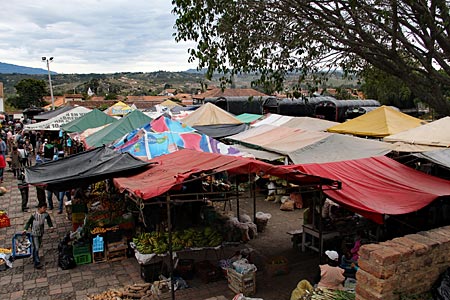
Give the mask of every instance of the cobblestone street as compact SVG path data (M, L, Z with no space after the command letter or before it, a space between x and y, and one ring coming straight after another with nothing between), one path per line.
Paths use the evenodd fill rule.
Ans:
M0 299L10 300L15 299L85 299L88 294L100 293L111 288L119 288L126 285L144 282L140 275L140 267L134 256L120 261L81 265L69 270L63 270L57 266L58 252L57 248L59 242L72 227L65 214L58 214L56 210L49 212L56 228L52 231L47 229L44 235L42 262L45 268L38 270L34 268L31 258L18 259L13 262L13 268L0 272ZM254 251L251 258L258 268L256 279L257 291L255 297L271 300L289 299L291 292L301 279L312 279L319 260L317 253L302 253L293 247L287 231L300 228L302 220L302 210L287 212L280 211L277 204L257 199L257 211L269 212L273 215L265 231L256 238L242 247L251 247ZM35 188L30 186L30 212L22 213L20 206L20 193L17 188L16 181L11 172L5 170L5 177L4 186L10 191L0 198L0 209L6 210L11 221L10 227L0 229L0 247L11 247L12 238L14 234L22 231L24 224L37 204ZM228 288L226 278L210 283L203 283L198 278L188 281L190 288L183 290L176 291L176 299L191 299L200 300L223 295L227 299L233 299L234 293ZM265 271L265 263L268 258L282 255L290 261L290 274L270 278ZM192 253L191 257L201 260L208 259L214 262L219 258L229 257L239 248L231 247L217 253ZM252 202L241 201L241 213L246 212L252 216ZM163 299L170 299L170 293L164 295Z

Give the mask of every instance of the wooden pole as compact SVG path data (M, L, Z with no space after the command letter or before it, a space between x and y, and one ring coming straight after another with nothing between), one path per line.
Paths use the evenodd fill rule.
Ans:
M174 287L173 272L174 266L173 259L172 238L172 232L171 211L171 201L169 193L166 197L167 212L168 226L168 238L169 258L169 273L171 284L171 300L175 300L175 292Z

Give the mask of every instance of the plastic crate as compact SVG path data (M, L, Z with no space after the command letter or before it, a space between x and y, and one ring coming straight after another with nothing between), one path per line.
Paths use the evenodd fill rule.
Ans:
M92 262L92 258L90 253L86 253L84 254L74 255L74 258L77 265L79 265L88 264Z
M12 239L12 256L17 259L18 258L23 258L30 257L32 254L32 236L30 233L26 233L26 235L31 244L29 248L28 247L27 252L28 253L22 254L17 253L16 244L16 240L20 239L24 236L23 235L22 233L15 233Z
M96 252L103 252L104 250L104 244L103 237L102 237L98 235L93 239L93 247L92 251L95 253Z
M90 254L90 245L82 244L74 244L73 247L73 253L74 257L75 255Z

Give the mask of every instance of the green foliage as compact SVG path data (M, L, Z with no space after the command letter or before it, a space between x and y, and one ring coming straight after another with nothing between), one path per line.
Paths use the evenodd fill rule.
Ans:
M173 13L177 18L175 25L177 31L174 36L176 41L194 41L197 47L189 49L190 62L198 61L198 70L206 69L206 78L212 79L214 74L220 74L220 82L223 87L231 83L233 75L256 73L259 78L253 81L253 86L262 88L267 92L285 90L286 78L293 73L298 76L298 86L311 75L314 86L322 82L321 77L336 69L343 69L344 75L353 74L369 64L399 79L417 96L441 113L450 114L450 104L443 91L450 86L450 74L448 25L449 15L446 1L372 1L368 0L352 1L309 1L269 0L263 1L241 0L173 0Z
M414 99L416 98L409 88L399 79L383 71L373 67L370 67L365 69L362 73L363 82L360 89L363 91L367 98L379 100L382 105L391 105L400 108L408 108L415 107Z
M43 99L44 95L48 95L47 86L45 82L42 80L31 79L30 78L26 79L23 79L14 86L17 92L17 96L10 97L7 101L13 106L20 109L24 109L33 106L40 107L46 104Z
M117 98L117 94L113 93L109 93L111 94L107 94L105 97L105 100L116 100Z

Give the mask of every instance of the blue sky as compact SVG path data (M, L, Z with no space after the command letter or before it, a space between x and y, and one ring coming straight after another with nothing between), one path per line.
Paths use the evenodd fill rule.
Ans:
M192 43L176 43L173 39L175 16L170 13L172 9L171 0L79 0L20 0L3 5L0 11L0 62L45 69L46 65L41 60L42 56L53 56L54 60L50 65L50 70L60 73L103 73L126 72L149 72L161 70L172 71L181 71L196 67L196 64L188 64L188 48L196 46Z

